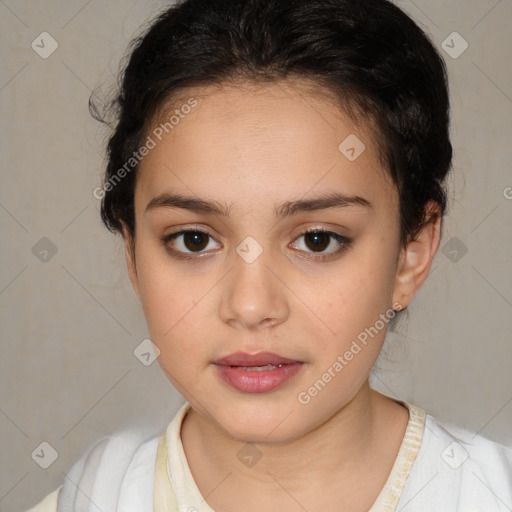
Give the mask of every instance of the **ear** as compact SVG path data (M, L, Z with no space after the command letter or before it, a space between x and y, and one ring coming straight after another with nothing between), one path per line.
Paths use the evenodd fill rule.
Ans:
M399 303L402 309L406 308L412 300L425 281L431 268L432 261L438 249L440 243L442 218L440 205L433 201L429 201L425 208L427 222L414 240L409 241L405 248L402 248L396 275L395 287L393 295L393 304Z
M135 254L135 241L126 225L123 222L122 227L122 235L124 243L125 249L125 254L127 269L130 281L135 292L140 301L140 292L138 283L138 279L136 267Z

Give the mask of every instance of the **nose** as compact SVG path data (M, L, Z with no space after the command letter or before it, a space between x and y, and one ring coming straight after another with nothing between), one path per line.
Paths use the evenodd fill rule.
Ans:
M225 290L222 294L219 306L219 317L225 323L234 328L240 329L255 330L278 325L286 321L290 313L290 309L287 294L287 289L277 276L279 272L269 268L264 257L260 256L256 261L249 263L241 260L228 275L225 284Z

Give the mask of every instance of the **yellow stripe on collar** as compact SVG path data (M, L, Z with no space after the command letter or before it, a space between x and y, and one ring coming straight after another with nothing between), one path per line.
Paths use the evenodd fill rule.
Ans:
M164 432L160 439L157 452L155 470L154 493L154 512L178 512L178 507L174 491L173 491L167 470L167 449L166 432Z

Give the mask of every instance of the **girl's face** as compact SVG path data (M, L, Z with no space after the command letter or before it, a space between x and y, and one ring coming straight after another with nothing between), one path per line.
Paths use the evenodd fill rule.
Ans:
M127 250L130 277L143 306L152 341L160 349L159 363L170 380L197 412L236 439L251 442L287 442L314 430L350 402L365 383L381 348L393 310L408 306L401 291L398 193L383 169L376 144L369 132L356 125L324 96L313 96L298 83L281 82L277 84L194 88L161 122L172 120L164 130L158 120L149 133L152 147L139 165L135 196L136 231L135 266ZM267 351L297 363L289 366L250 370L217 364L221 358L240 352L252 355Z

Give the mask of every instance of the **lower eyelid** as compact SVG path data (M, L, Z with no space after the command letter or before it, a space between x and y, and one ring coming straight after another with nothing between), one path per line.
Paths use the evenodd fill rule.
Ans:
M341 238L341 240L337 240L340 245L336 248L328 252L319 252L300 250L295 251L297 252L296 257L306 260L310 262L327 262L335 260L342 256L343 254L351 248L353 241L352 239L342 235L335 233L336 236ZM331 236L336 239L332 234ZM299 235L298 238L303 235Z

